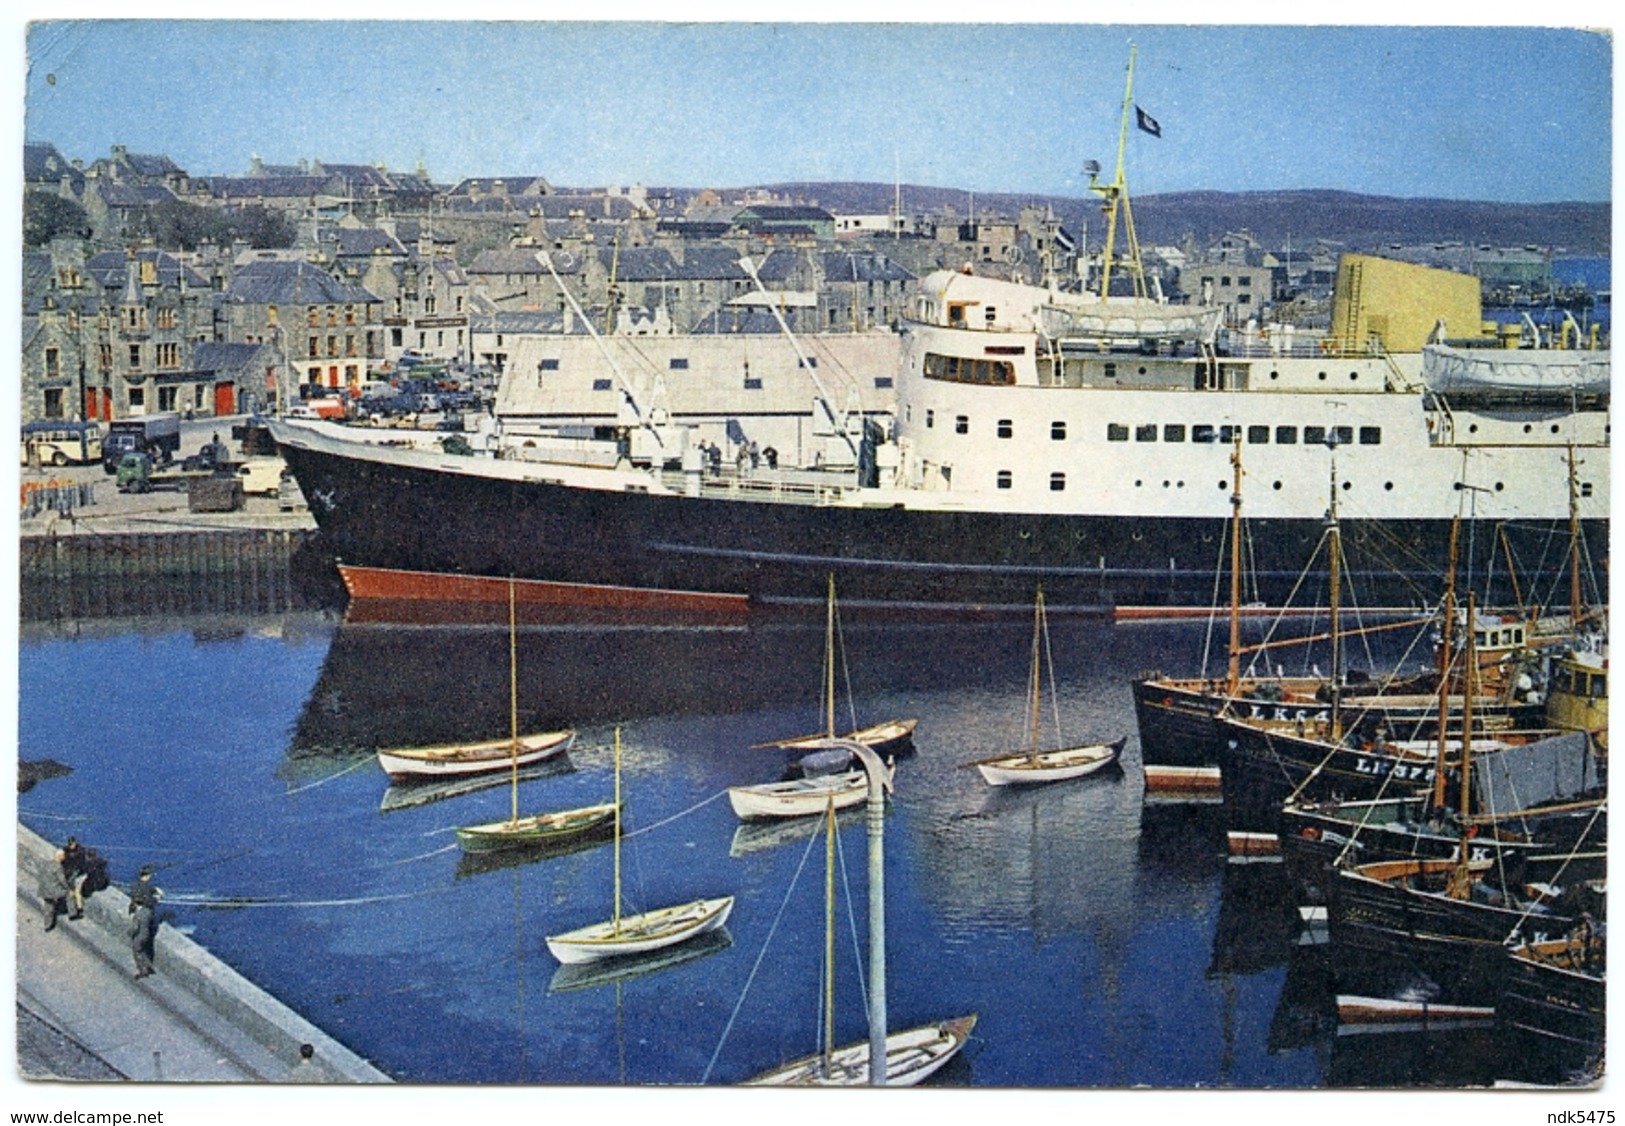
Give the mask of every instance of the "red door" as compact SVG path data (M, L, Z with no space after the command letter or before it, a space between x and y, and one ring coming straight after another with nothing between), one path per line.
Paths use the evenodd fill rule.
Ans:
M220 382L215 385L214 392L214 413L217 417L235 414L235 385L230 382Z

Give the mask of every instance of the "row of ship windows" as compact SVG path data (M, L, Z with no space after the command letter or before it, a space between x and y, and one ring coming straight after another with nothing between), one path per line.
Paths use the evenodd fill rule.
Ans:
M996 475L996 487L1001 490L1012 489L1014 485L1014 475L1012 470L997 470ZM1066 490L1066 473L1053 471L1049 476L1049 491L1061 492ZM1165 479L1161 483L1163 488L1183 489L1187 485L1184 480ZM1590 497L1594 494L1592 482L1581 482L1579 492L1582 497ZM1353 482L1344 479L1339 485L1344 492L1353 490ZM1220 480L1216 483L1219 490L1232 488L1231 482ZM1496 482L1492 489L1499 493L1505 489L1505 482ZM1394 481L1384 481L1383 490L1391 492L1394 488ZM1275 480L1272 487L1276 492L1283 489L1284 481ZM1136 479L1133 487L1140 488L1145 487L1145 479ZM1455 487L1459 491L1462 486L1458 483Z
M1174 443L1190 442L1231 444L1235 439L1239 428L1232 425L1142 424L1132 428L1135 441ZM1245 441L1250 444L1299 445L1300 427L1290 425L1269 426L1253 425L1245 428ZM1348 426L1306 426L1301 429L1302 443L1306 445L1351 445L1355 439L1355 428ZM1376 426L1358 427L1358 440L1361 445L1379 445L1382 440L1381 428ZM1107 427L1107 441L1124 442L1129 440L1131 427L1111 422ZM1011 439L1014 435L1013 419L999 419L995 426L996 436L1002 439ZM1050 438L1055 441L1067 440L1067 421L1055 420L1050 423ZM955 433L969 434L969 416L957 415L954 421ZM935 411L928 408L925 417L926 428L935 428Z

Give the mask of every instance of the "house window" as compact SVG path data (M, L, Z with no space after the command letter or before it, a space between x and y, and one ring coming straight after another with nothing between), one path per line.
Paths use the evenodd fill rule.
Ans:
M1067 423L1063 420L1052 421L1050 435L1052 440L1057 441L1062 441L1066 440L1067 434Z
M997 474L996 483L998 489L1005 490L1011 489L1013 485L1013 478L1011 470L1000 470Z
M63 388L46 388L44 392L44 416L48 418L59 419L64 417L64 404Z
M1013 422L1009 419L999 419L996 425L997 436L1002 439L1010 439L1013 435Z
M161 307L156 310L155 319L156 327L160 329L172 329L176 327L176 313L173 307Z
M61 374L60 356L59 349L53 346L45 349L44 359L45 363L45 378L50 379L60 378Z
M166 386L158 388L158 410L163 411L172 411L176 409L178 388L173 386Z
M320 342L319 338L315 336L308 337L308 348L307 355L313 357L319 355L320 346Z
M177 343L170 342L156 344L156 366L161 369L174 369L179 367L179 347Z
M141 357L139 344L129 344L128 349L129 367L133 369L139 369L141 366Z
M1129 437L1129 428L1124 424L1110 423L1107 429L1107 440L1111 442L1126 442Z
M1064 472L1054 472L1050 474L1049 485L1050 490L1057 492L1064 491L1066 486L1066 477Z
M1135 438L1136 442L1156 442L1158 431L1156 424L1141 424L1136 427L1135 434Z
M144 410L145 404L144 388L138 387L132 387L128 393L128 399L129 405L132 410L140 409Z
M1173 443L1185 441L1186 429L1183 424L1168 424L1163 427L1163 441Z
M958 434L967 434L969 429L968 420L968 416L961 415L956 417L955 424L955 432Z

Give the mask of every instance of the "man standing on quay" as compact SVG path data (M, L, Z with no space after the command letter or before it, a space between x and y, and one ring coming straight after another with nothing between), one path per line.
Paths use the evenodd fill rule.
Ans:
M163 894L152 882L153 870L150 865L140 869L139 877L130 894L130 941L135 967L134 978L139 980L154 973L153 959L156 924L156 907Z

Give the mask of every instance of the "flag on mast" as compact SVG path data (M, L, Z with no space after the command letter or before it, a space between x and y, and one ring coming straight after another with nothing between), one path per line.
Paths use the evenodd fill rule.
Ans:
M1161 138L1160 124L1140 107L1136 105L1137 124L1140 129L1152 135Z

